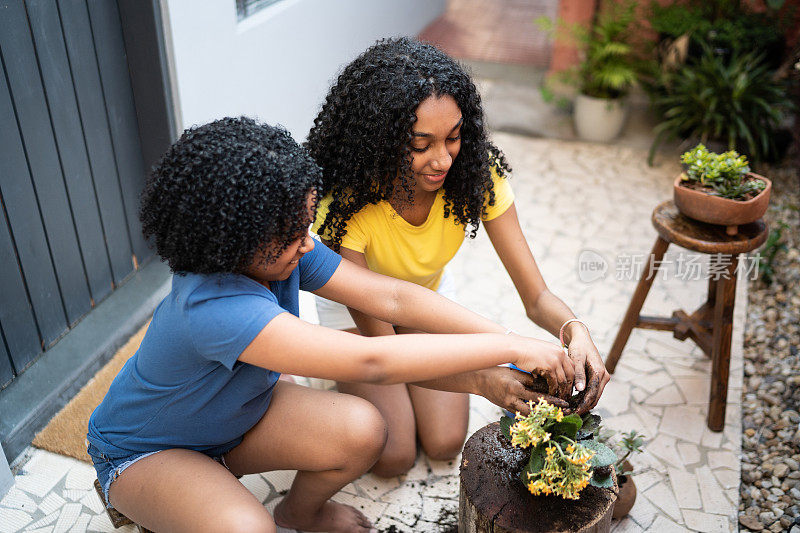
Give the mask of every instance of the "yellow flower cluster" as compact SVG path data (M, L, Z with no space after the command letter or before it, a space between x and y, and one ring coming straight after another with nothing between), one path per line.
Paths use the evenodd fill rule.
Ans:
M557 495L567 499L578 499L581 490L587 486L591 477L591 466L590 461L595 452L578 443L570 441L565 450L559 442L566 436L551 441L551 434L544 430L554 422L561 422L564 416L562 410L541 399L536 405L529 401L530 412L526 417L517 412L514 423L509 428L512 445L524 448L530 446L535 447L542 443L548 443L545 452L543 468L535 473L527 473L528 480L526 484L529 491L535 495Z
M530 413L526 416L522 416L518 411L516 414L516 421L509 429L512 438L511 442L513 446L517 446L523 448L530 446L536 446L540 443L549 441L551 435L544 430L544 425L548 422L553 421L560 422L564 416L561 409L550 404L541 398L535 406L532 401L528 402Z
M554 442L546 448L544 466L539 472L527 474L528 480L527 488L533 495L545 495L554 494L564 498L577 500L582 489L587 486L591 477L589 460L594 456L594 452L577 443L569 444L565 452L558 443Z

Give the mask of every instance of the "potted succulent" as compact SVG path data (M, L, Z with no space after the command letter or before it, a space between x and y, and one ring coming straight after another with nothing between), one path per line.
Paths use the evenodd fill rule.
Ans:
M558 39L565 37L582 48L583 59L576 68L560 74L565 83L575 86L578 90L574 105L574 122L578 136L586 140L606 142L618 136L623 127L627 112L627 94L637 78L633 48L629 42L635 20L634 12L636 5L635 0L615 0L608 3L591 29L559 22L559 31L555 31L551 20L544 17L538 19L539 25Z
M674 201L678 210L687 217L707 223L726 226L726 234L737 235L739 225L754 222L763 216L768 206L771 189L771 180L751 172L746 157L733 150L719 154L709 151L702 143L684 154L680 158L687 170L680 174L674 181Z

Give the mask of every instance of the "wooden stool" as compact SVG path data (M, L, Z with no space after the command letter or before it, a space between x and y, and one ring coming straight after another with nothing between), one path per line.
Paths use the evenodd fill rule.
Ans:
M724 227L695 221L680 214L672 201L666 201L655 207L651 219L658 236L606 361L607 370L612 374L634 327L674 332L674 337L680 340L691 338L712 361L711 385L707 426L714 431L721 431L724 425L727 395L733 314L739 254L754 250L764 243L768 234L767 224L762 220L739 226L738 235L727 235ZM707 301L690 315L681 310L675 311L670 318L662 317L639 316L640 311L670 243L704 254L712 254L712 269L719 277L709 276Z
M153 533L153 532L135 523L114 508L109 508L105 500L101 486L98 480L96 478L94 482L94 487L106 511L111 522L115 529L127 525L132 524L136 526L139 533Z

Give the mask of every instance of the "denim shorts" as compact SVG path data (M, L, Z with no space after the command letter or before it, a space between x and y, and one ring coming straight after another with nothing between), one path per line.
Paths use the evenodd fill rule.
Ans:
M109 501L108 494L111 483L115 481L123 471L138 461L153 454L158 453L158 451L138 453L134 453L120 458L112 458L107 456L98 450L95 446L90 443L87 448L87 452L91 458L96 471L98 480L102 489L104 498L106 503L106 507L113 508Z
M110 486L121 474L126 469L138 461L144 458L155 454L162 450L148 452L136 453L119 458L111 458L102 453L93 445L89 443L87 448L87 452L91 458L101 487L107 508L113 508L109 500L109 492ZM227 469L229 469L222 454L209 457Z

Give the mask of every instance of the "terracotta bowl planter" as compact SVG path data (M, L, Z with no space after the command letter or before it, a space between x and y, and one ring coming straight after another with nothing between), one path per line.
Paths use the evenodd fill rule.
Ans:
M627 515L632 508L635 502L637 494L637 490L632 476L617 476L617 482L619 485L619 490L618 497L613 509L612 516L613 519L619 519ZM623 464L623 471L631 471L633 469L628 461Z
M711 195L701 191L688 188L681 185L683 174L679 175L674 182L674 203L681 213L690 218L707 223L726 226L726 232L730 235L737 234L739 225L747 224L760 219L766 211L768 206L772 185L769 179L754 173L749 173L748 177L760 179L766 184L765 188L755 197L749 200L743 201L734 200Z

